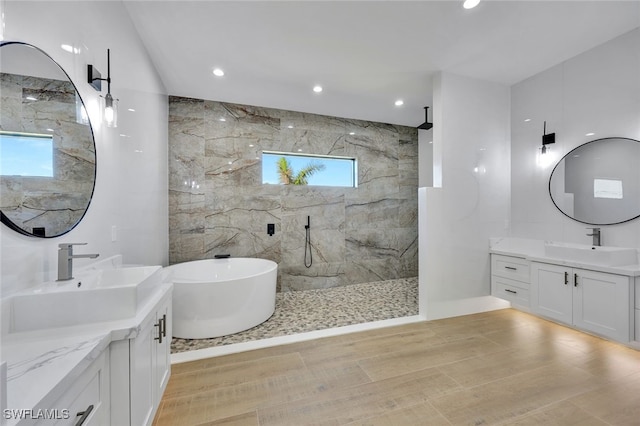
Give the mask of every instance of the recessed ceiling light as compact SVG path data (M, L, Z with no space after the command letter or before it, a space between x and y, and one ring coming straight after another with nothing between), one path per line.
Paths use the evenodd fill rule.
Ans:
M220 118L219 121L224 122L226 122L226 118Z
M37 101L37 98L33 96L26 96L27 97L24 99L32 101Z
M304 151L301 149L296 150L299 152L300 152Z
M132 108L128 108L128 111L133 112L137 111L136 110Z
M466 9L471 9L475 7L479 4L480 0L465 0L463 4L463 7Z
M313 87L313 91L316 93L319 93L323 91L323 90L322 86L318 85L317 85Z
M54 129L50 128L45 129L50 132L54 132Z
M530 122L531 120L532 119L528 118L523 121L525 122Z
M349 135L355 135L355 132L350 132Z
M213 68L213 74L216 76L221 77L225 74L223 70L219 68L215 68L214 70Z
M403 100L399 99L395 101L395 106L402 106L404 104Z
M289 129L293 129L293 126L292 125L288 125L287 128Z
M585 136L592 136L596 134L592 132L591 132L587 133L586 132Z

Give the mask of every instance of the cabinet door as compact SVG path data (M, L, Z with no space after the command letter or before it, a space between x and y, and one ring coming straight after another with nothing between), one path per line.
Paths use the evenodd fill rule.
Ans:
M568 324L572 324L572 295L573 289L571 272L570 268L547 264L539 263L532 263L532 270L531 297L531 306L533 312Z
M131 425L140 426L150 425L153 420L152 415L154 411L154 395L155 395L153 383L155 378L155 366L156 342L155 337L157 337L158 331L157 323L154 315L151 320L142 325L140 333L131 342L130 364L131 414Z
M630 285L628 277L579 269L573 271L578 280L574 283L573 312L573 324L579 328L621 341L630 341L631 303Z
M156 378L154 387L156 392L155 398L156 400L156 406L160 402L170 376L170 348L172 332L171 321L171 299L159 307L157 314L157 318L162 322L162 341L156 341L156 365L155 369Z

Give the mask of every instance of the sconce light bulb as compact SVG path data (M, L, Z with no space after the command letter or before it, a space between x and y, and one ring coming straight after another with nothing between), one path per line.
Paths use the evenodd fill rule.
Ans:
M116 101L109 92L104 98L104 119L108 127L117 127L117 110Z

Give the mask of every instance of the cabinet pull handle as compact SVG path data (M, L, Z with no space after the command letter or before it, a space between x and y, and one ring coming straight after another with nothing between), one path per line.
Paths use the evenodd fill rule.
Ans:
M517 271L517 268L516 267L506 266L505 265L505 269L514 270L512 271Z
M564 276L565 274L564 284L567 285L568 283L568 272L565 271Z
M577 287L578 285L578 275L576 272L574 275L574 287Z
M163 314L162 321L162 336L165 337L166 337L166 314Z
M162 319L160 319L159 318L158 323L154 324L155 327L158 327L158 337L154 337L154 340L157 340L159 344L161 344L163 340L162 339L163 335L162 334Z
M85 411L79 412L75 415L77 416L81 416L81 417L74 426L79 426L83 425L94 408L94 405L89 405L87 409Z
M505 291L510 293L517 294L517 291L512 290L508 289L505 289Z

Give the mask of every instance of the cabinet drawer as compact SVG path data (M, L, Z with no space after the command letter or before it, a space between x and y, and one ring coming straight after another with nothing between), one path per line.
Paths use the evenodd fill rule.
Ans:
M54 425L58 426L77 425L81 418L83 413L92 405L92 409L86 416L83 426L108 425L108 415L105 411L109 409L109 403L107 395L108 391L108 373L107 369L108 355L107 350L78 378L58 401L51 407L46 407L56 414L54 423L51 419L45 419L36 423L37 425L48 426Z
M528 283L530 282L530 262L524 259L508 256L492 254L491 257L491 274L494 275L512 279Z
M507 300L513 303L513 304L525 307L529 310L530 304L529 290L521 287L512 285L513 281L507 279L503 279L499 277L492 277L492 295L499 298Z

